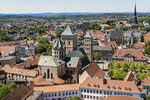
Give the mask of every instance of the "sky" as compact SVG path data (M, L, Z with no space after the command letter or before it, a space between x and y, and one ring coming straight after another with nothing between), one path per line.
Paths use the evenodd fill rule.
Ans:
M15 14L32 13L44 13L53 12L57 13L62 12L107 12L132 12L134 11L135 1L135 0L0 0L0 13L3 14ZM150 0L136 0L137 7L137 12L150 12Z

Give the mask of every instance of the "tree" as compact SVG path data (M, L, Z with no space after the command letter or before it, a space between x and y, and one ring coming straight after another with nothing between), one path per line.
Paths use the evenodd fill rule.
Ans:
M136 69L136 67L134 63L133 62L130 66L130 69L133 71L137 70Z
M98 52L93 54L93 59L96 60L100 60L101 58L100 52L99 54Z
M39 54L40 54L44 52L44 48L42 44L39 44L36 48L36 53Z
M61 32L59 30L57 33L56 31L56 35L55 38L59 38L61 36Z
M150 46L150 41L148 41L147 43L146 41L146 46Z
M147 95L146 98L146 100L150 100L150 95Z
M13 63L12 66L15 66L16 64L17 63Z
M121 67L123 71L128 72L129 67L127 63L126 62L122 62L124 63L121 63Z
M146 47L145 46L144 53L145 54L149 56L150 56L150 46Z
M75 96L71 98L66 98L62 100L81 100L80 97Z
M40 41L42 44L49 43L49 40L47 38L43 37L42 38L41 36Z
M94 46L99 46L99 43L97 42L92 45Z

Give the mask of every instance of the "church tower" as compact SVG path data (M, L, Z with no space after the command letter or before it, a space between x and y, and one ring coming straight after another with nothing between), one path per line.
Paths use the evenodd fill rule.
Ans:
M93 63L93 38L91 34L92 33L87 32L87 33L84 37L84 49L87 56L90 62Z
M77 35L72 28L71 29L69 25L61 35L62 42L63 42L66 48L66 54L68 54L76 50L77 50Z
M138 28L137 13L136 10L136 3L135 6L134 13L133 20L131 28L132 32L134 33L139 31Z
M52 50L52 56L55 57L56 57L60 59L65 60L66 54L66 49L64 45L63 44L63 43L59 37L54 44Z

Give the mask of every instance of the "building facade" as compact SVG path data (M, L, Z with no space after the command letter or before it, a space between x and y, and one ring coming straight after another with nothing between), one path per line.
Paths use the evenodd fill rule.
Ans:
M147 63L147 60L144 55L142 51L141 50L131 49L121 49L119 50L113 55L112 60L114 62L119 62L120 63L125 62L130 63L128 62L135 63Z
M67 97L68 98L75 96L77 96L81 98L81 100L97 100L101 97L106 97L110 95L127 95L129 96L141 98L141 93L138 88L134 82L130 82L126 81L127 82L122 81L114 80L96 79L88 78L81 84L74 84L62 85L52 86L42 87L38 87L32 88L36 91L43 91L44 98L42 99L47 100L62 100Z

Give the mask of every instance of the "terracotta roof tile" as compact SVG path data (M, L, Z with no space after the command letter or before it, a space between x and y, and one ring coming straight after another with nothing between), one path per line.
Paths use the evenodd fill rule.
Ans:
M96 63L92 65L87 68L86 71L89 75L91 78L95 76L99 78L100 80L104 75L105 77L105 72L103 72L101 68L96 64Z
M0 51L3 57L4 56L9 56L9 53L10 51L15 52L15 46L0 46Z
M38 73L37 71L24 69L12 68L8 65L6 65L1 69L3 70L7 73L11 73L24 75L29 76L36 77Z
M142 81L142 86L150 86L150 77L148 77L146 78Z
M134 81L136 79L137 80L136 76L132 73L134 72L129 72L124 79L124 81Z
M58 77L54 77L54 83L57 84L64 84L66 82L64 80Z
M119 50L114 54L112 58L115 58L124 59L124 57L126 54L130 54L135 57L136 60L146 60L145 56L144 55L141 50L131 49L121 49Z
M43 93L47 93L56 92L71 91L75 90L79 90L79 88L80 84L69 84L65 85L61 85L51 86L37 87L32 88L36 91L43 91Z
M130 81L125 81L113 80L97 79L91 78L87 78L81 85L80 87L83 88L96 89L105 90L114 91L121 92L136 93L141 93L138 88L136 84L134 82ZM97 86L98 84L99 86L98 88ZM112 88L115 87L115 89ZM107 87L109 86L110 88ZM120 90L119 88L120 86ZM104 83L105 82L107 83ZM95 86L96 85L96 88Z

